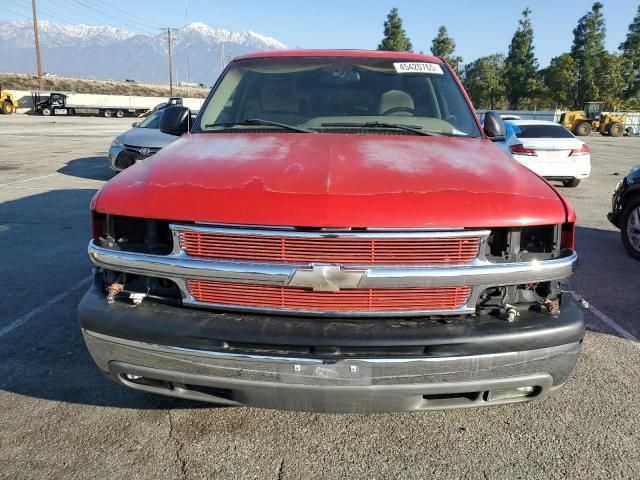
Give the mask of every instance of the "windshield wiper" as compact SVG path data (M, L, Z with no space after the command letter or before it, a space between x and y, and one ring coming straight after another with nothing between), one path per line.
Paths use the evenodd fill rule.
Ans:
M233 122L217 123L209 124L204 126L205 128L218 127L227 127L242 126L259 125L279 127L281 128L303 133L317 133L316 131L302 127L256 118L251 118L238 122Z
M443 134L437 132L423 131L421 126L417 125L411 125L373 121L371 122L365 122L361 123L353 122L345 122L323 123L320 125L323 127L347 127L370 128L385 128L398 129L411 132L419 135L430 136L443 136Z

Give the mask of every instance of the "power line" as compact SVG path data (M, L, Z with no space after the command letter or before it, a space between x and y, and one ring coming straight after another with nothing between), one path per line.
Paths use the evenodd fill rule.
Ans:
M80 0L70 0L73 2L82 7L95 13L92 14L95 18L96 14L101 17L101 21L105 22L103 18L107 18L111 21L115 20L116 21L134 30L141 31L150 34L153 32L147 27L143 27L135 24L129 20L124 20L122 17L114 15L110 13L102 11L99 9L85 3Z
M64 9L56 7L50 4L49 7L38 5L38 11L46 18L51 18L52 20L64 23L74 23L85 24L95 22L98 24L111 24L115 21L117 25L123 25L128 29L149 35L155 35L154 29L160 25L145 20L145 24L136 20L125 18L119 13L104 11L100 9L106 7L118 10L128 17L142 18L110 5L102 5L99 9L80 0L70 0L80 6L82 11L75 13L71 17L67 13L69 0L47 0L55 3ZM30 0L12 0L15 6L19 8L30 9ZM31 20L30 15L23 14L18 16Z
M72 17L58 15L58 13L53 13L53 10L50 9L41 5L38 5L38 12L40 12L40 16L42 19L43 15L47 19L52 18L50 19L56 20L63 23L86 23L86 20L79 20L76 18L70 18ZM22 6L23 8L27 8L31 11L30 0L21 0L25 3L21 4L16 4L16 6ZM13 0L14 3L20 0ZM31 16L28 17L31 19Z
M140 16L131 13L114 5L108 4L103 4L102 6L121 13L126 15L127 17L131 17L136 18L140 20L138 23L147 25L152 28L162 28L160 24L152 22Z
M23 13L19 13L8 8L4 7L2 7L2 10L12 14L20 18L21 19L27 20L31 20L31 17L26 15Z

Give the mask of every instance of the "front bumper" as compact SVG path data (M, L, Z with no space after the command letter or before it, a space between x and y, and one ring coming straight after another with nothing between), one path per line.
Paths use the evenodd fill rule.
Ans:
M115 146L111 146L108 153L109 165L112 171L119 172L123 170L123 169L117 166L116 160L119 154L124 151L124 148Z
M369 412L421 410L483 406L539 399L566 382L577 361L584 332L582 312L569 295L562 295L561 314L556 317L527 311L513 323L488 317L466 318L444 322L434 319L332 319L217 313L147 302L135 308L119 302L108 306L96 287L92 287L80 303L79 316L86 344L98 367L116 381L131 388L182 398L226 404L293 410L332 412ZM421 355L388 355L388 347L420 349ZM353 352L373 352L377 350L385 354L358 354Z
M617 228L620 228L620 217L625 206L624 201L624 197L627 192L627 181L625 177L623 180L619 181L612 195L611 206L611 211L607 215L608 220Z

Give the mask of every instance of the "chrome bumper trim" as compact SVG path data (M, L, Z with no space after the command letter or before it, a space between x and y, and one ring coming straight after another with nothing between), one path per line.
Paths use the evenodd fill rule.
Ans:
M456 286L499 286L565 279L572 274L577 258L577 252L567 249L560 258L542 261L497 264L478 259L469 265L457 265L428 267L404 266L365 266L355 265L343 268L344 270L355 269L365 272L356 288L390 288ZM117 271L166 278L185 278L283 286L289 285L297 269L308 268L310 264L274 264L214 261L190 257L181 252L163 256L114 250L99 247L92 240L88 247L89 257L96 266Z

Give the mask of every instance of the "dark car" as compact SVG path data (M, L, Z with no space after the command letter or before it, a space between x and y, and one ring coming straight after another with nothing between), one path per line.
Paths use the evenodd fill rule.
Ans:
M612 202L612 211L607 215L612 224L621 230L621 235L624 246L630 255L635 259L640 260L640 165L633 167L627 176L618 183L614 192Z

